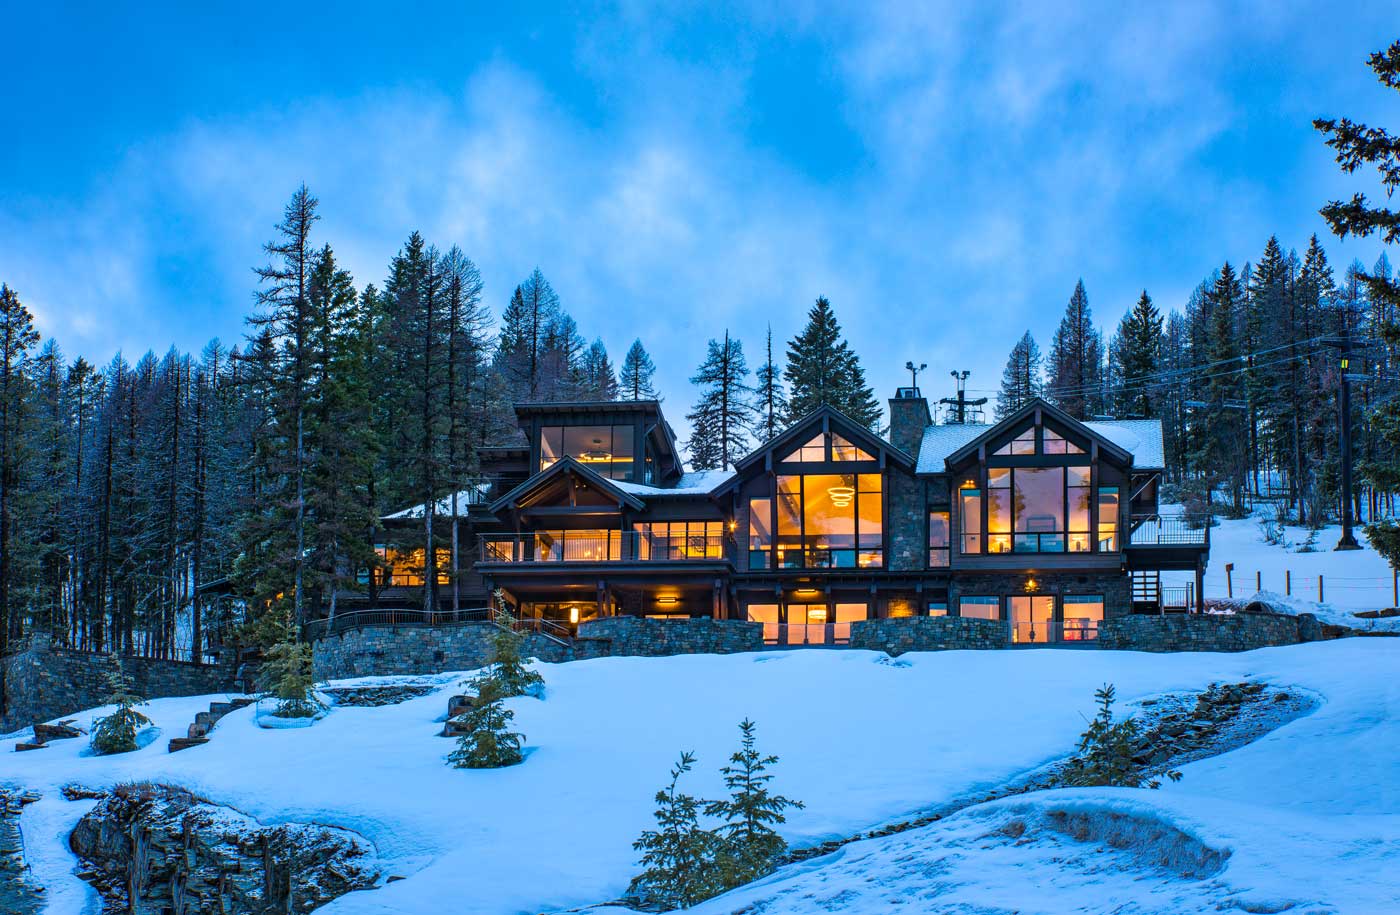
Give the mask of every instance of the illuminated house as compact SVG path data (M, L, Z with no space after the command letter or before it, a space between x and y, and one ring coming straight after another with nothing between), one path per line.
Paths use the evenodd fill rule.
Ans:
M1209 531L1158 516L1158 486L1164 463L1161 425L1155 420L1081 422L1040 400L995 424L935 425L917 388L904 388L890 402L890 438L882 438L827 407L816 411L724 472L685 472L670 428L655 401L519 405L515 411L526 444L488 450L483 456L483 483L458 496L456 564L452 560L448 499L440 502L438 608L479 607L499 588L521 615L569 626L601 616L706 617L764 622L768 641L786 644L840 644L853 621L879 617L957 615L1006 621L1009 643L1091 641L1105 616L1198 610ZM393 574L376 583L381 606L423 599L422 554L386 548ZM422 524L422 505L385 518L386 535ZM1162 583L1163 572L1189 572L1175 586Z

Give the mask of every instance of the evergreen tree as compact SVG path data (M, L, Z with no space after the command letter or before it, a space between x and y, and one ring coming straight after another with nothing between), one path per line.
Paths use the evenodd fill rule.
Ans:
M1200 428L1196 454L1196 466L1210 487L1223 479L1229 482L1234 512L1244 512L1244 482L1247 451L1243 412L1239 408L1239 399L1243 391L1237 330L1242 289L1231 264L1227 262L1221 269L1205 303L1207 316L1205 362L1209 367L1202 389L1204 407L1197 422Z
M628 350L621 369L620 382L621 396L628 400L661 400L651 381L655 371L655 365L640 340L636 339Z
M788 344L787 363L783 375L788 387L788 407L786 420L789 425L825 404L863 425L874 428L880 417L880 408L872 390L867 384L858 358L844 339L832 306L826 298L820 296L809 313L807 326Z
M766 770L778 761L778 756L761 754L756 750L755 723L747 718L739 725L742 735L740 749L731 755L729 764L720 769L731 797L725 800L708 802L705 811L707 815L721 817L725 822L717 831L722 844L717 858L725 889L745 884L769 873L787 849L787 844L773 827L786 821L783 811L789 808L802 809L803 803L770 792L769 783L775 778Z
M1156 405L1158 385L1152 380L1160 370L1163 342L1163 320L1145 289L1134 308L1125 316L1120 324L1113 349L1114 373L1118 381L1118 394L1115 409L1120 416L1150 418L1157 415Z
M1049 375L1047 390L1051 401L1076 418L1085 419L1100 411L1103 353L1102 339L1094 325L1082 278L1077 283L1053 340L1049 361Z
M1103 787L1160 788L1160 781L1147 777L1135 759L1142 736L1139 722L1133 717L1115 721L1113 711L1116 690L1112 684L1106 684L1094 692L1100 710L1081 736L1077 754L1061 773L1063 783L1070 786L1089 787ZM1180 780L1181 772L1169 771L1163 773L1172 781Z
M518 401L536 401L554 399L549 382L550 336L553 332L557 348L559 335L560 299L537 266L525 281L517 287L504 314L497 354L497 364Z
M703 802L679 789L679 779L693 768L695 758L693 752L684 752L670 774L669 785L655 794L657 829L644 831L632 846L642 853L640 863L645 870L630 883L627 895L644 903L664 910L689 907L723 890L723 880L715 861L719 840L714 833L701 827L699 817Z
M516 630L514 618L508 609L503 607L494 614L495 631L492 637L492 650L490 663L486 671L474 681L479 695L491 695L507 698L526 695L538 696L544 688L543 678L539 672L529 667L521 653L526 636ZM502 598L498 591L496 600L500 602Z
M1000 420L1014 413L1042 393L1041 376L1042 357L1039 348L1028 330L1014 347L1008 358L997 399L996 418Z
M700 398L687 418L692 424L692 436L687 444L692 470L727 469L748 450L748 432L754 417L751 388L745 383L749 373L740 341L731 339L727 330L722 343L713 339L709 341L707 357L690 381L701 388Z
M448 758L453 767L479 769L500 768L517 764L523 760L524 735L508 730L514 713L504 707L502 696L488 695L477 700L458 720L463 730L458 739L458 745Z
M770 324L766 334L764 362L756 372L755 399L755 418L752 432L759 445L770 441L781 432L783 418L788 412L786 392L782 382L782 374L774 360L772 328Z
M150 723L150 719L135 708L146 704L145 700L136 694L117 657L113 656L106 678L109 694L104 700L104 705L116 706L113 713L98 719L94 722L90 742L94 752L101 756L135 751L138 747L137 735L141 727Z
M284 638L266 651L259 672L262 688L278 701L274 716L286 718L301 718L314 717L321 708L311 693L314 683L312 650L310 645L297 640L294 628L287 626Z
M31 383L28 374L31 350L39 340L31 315L9 285L0 284L0 657L7 655L9 645L22 634L21 618L22 600L15 578L15 520L19 508L16 504L23 469L27 464L28 396ZM5 711L4 668L0 664L0 712Z
M584 354L582 364L582 388L581 393L586 400L616 400L618 396L618 385L612 364L602 340L596 338Z

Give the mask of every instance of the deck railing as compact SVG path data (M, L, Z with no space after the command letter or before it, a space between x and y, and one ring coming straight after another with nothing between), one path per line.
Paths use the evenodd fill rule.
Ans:
M1129 546L1210 546L1210 528L1204 521L1187 516L1149 516L1133 519Z
M849 644L851 632L851 622L837 622L839 623L811 624L763 623L764 644L771 647L796 647L843 646Z
M1073 619L1062 621L1051 620L1045 621L1014 621L1011 625L1012 642L1016 645L1055 644L1090 642L1098 638L1099 622L1091 619Z
M483 538L480 545L480 559L485 562L594 563L605 562L654 562L721 561L727 559L724 536L654 536L635 531L622 531L572 536L566 531L561 539L530 535Z

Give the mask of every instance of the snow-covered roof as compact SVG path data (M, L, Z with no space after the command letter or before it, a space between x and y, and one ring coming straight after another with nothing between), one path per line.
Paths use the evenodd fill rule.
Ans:
M458 514L463 515L469 505L485 503L484 497L489 488L489 484L483 483L456 492ZM385 516L384 520L424 519L426 503L421 503ZM436 501L434 511L435 515L451 516L453 496L450 494Z
M725 470L687 471L677 482L675 486L662 487L625 481L612 480L611 483L624 492L644 498L652 498L672 496L695 496L708 494L733 478L735 472Z
M1084 425L1100 436L1132 454L1135 467L1141 469L1162 469L1165 465L1162 425L1159 420L1152 419L1087 421ZM949 424L926 426L919 451L917 473L939 473L944 471L946 458L992 429L994 424Z

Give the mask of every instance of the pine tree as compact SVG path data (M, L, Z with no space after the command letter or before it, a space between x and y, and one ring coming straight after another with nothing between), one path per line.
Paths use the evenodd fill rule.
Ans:
M773 827L786 821L783 811L791 808L802 809L802 803L771 792L768 784L774 777L766 770L779 760L776 755L763 755L756 750L755 723L747 718L739 725L741 732L741 748L731 755L729 764L720 769L731 797L726 800L708 802L705 811L707 815L720 817L725 821L718 831L722 845L717 859L725 889L751 882L770 872L779 858L787 852L787 844Z
M23 469L26 465L28 413L27 399L31 383L28 374L31 348L40 340L31 315L9 285L0 284L0 658L8 654L8 646L21 635L21 600L14 577L15 519L19 508L16 504ZM0 664L0 712L5 711L4 667Z
M529 667L522 655L525 636L516 630L514 618L508 609L501 608L494 613L495 632L492 637L492 650L490 663L483 675L479 676L475 682L479 695L487 694L505 698L528 695L538 696L544 688L543 678L539 672ZM499 603L503 597L498 593L496 598Z
M582 381L581 395L588 400L612 401L618 398L618 383L604 343L601 339L595 339L584 354L581 367Z
M1118 381L1116 411L1121 417L1155 418L1158 385L1152 380L1160 370L1163 342L1163 319L1145 290L1135 306L1123 319L1119 327L1113 352L1114 373Z
M824 405L834 408L858 423L874 428L882 413L872 390L867 384L858 358L843 338L841 328L830 303L825 297L819 297L809 313L806 328L788 344L787 363L783 375L788 387L788 407L786 421L789 425Z
M692 424L692 435L687 444L692 470L727 469L748 450L748 430L752 425L754 414L751 389L746 382L749 372L740 341L731 339L727 330L722 343L713 339L709 341L707 357L690 381L701 388L700 398L687 418Z
M112 705L116 707L113 713L98 719L94 723L90 740L93 751L99 755L108 755L135 751L138 747L137 736L141 727L150 723L150 719L135 708L146 704L145 700L134 693L133 688L121 665L119 658L112 656L106 678L109 694L103 701L105 705Z
M447 758L453 767L479 769L500 768L517 764L523 760L524 735L508 730L514 714L503 706L503 697L490 695L477 701L457 719L462 732L459 736L457 747Z
M1080 739L1077 756L1073 758L1061 773L1061 779L1065 785L1083 787L1103 787L1160 788L1160 781L1147 777L1135 759L1142 736L1139 722L1133 717L1115 721L1113 711L1116 690L1112 684L1106 684L1094 693L1100 709ZM1180 780L1182 774L1173 770L1162 773L1174 782Z
M1082 278L1077 283L1053 340L1049 361L1047 392L1051 401L1076 418L1085 420L1101 410L1103 341L1094 326Z
M548 381L549 337L552 331L557 335L559 328L560 305L558 296L537 266L525 281L517 287L503 316L502 327L497 353L497 365L518 401L536 401L552 399Z
M782 374L774 360L772 328L770 324L766 334L764 362L756 372L755 399L755 418L752 432L759 445L770 441L781 432L783 419L788 413L787 397L782 381Z
M628 400L661 400L651 381L655 371L655 365L640 340L636 339L629 349L624 360L620 376L621 396Z
M1010 353L1003 375L996 408L996 418L1000 420L1012 414L1042 393L1041 374L1042 355L1030 332L1026 331Z
M297 640L294 628L287 626L284 638L266 651L259 672L262 688L278 701L274 716L285 718L306 718L315 716L321 708L311 692L314 684L312 649L310 645Z
M645 868L630 884L627 895L646 904L665 910L689 907L722 891L723 880L715 861L719 840L714 833L701 827L699 817L703 802L679 789L679 779L692 770L695 760L693 752L684 752L671 770L669 785L655 794L657 829L644 831L632 846L643 854L639 863Z

